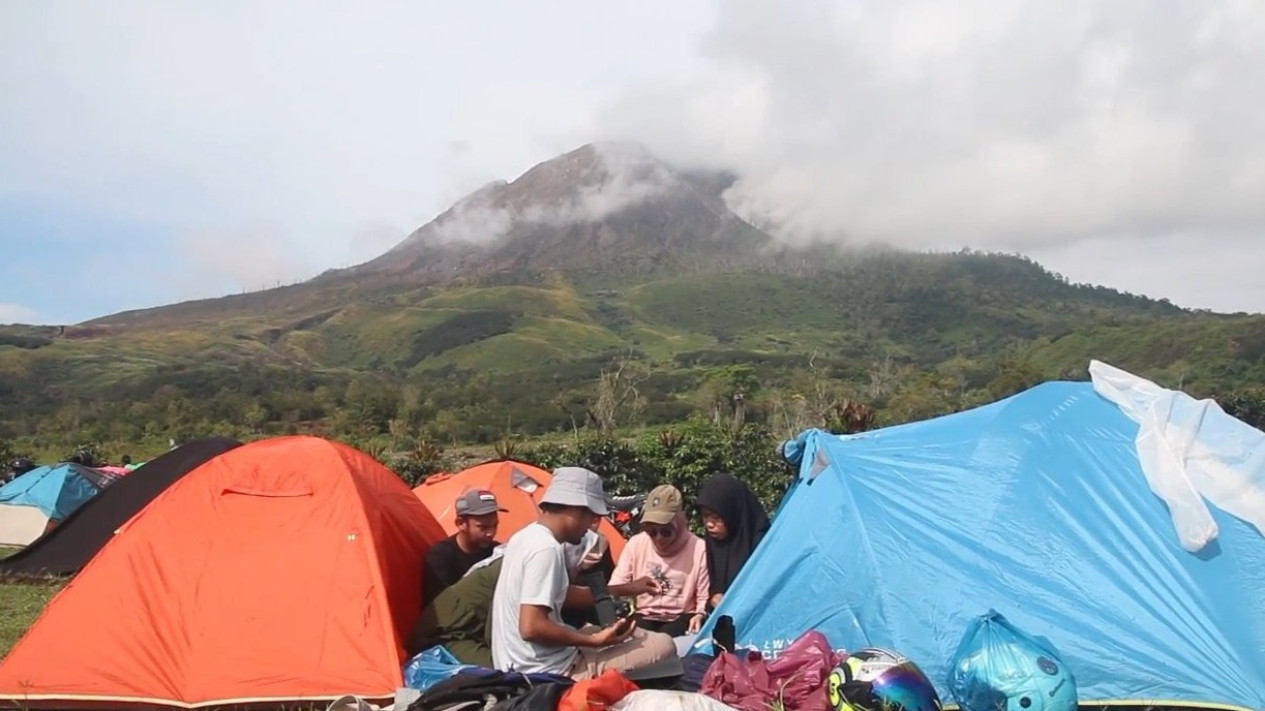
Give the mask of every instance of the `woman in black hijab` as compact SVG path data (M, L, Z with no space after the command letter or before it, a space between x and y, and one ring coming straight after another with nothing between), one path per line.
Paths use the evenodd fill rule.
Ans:
M710 607L716 607L770 526L769 519L760 501L745 483L728 473L721 473L713 476L703 484L696 501L700 508L706 533L706 554L710 585Z

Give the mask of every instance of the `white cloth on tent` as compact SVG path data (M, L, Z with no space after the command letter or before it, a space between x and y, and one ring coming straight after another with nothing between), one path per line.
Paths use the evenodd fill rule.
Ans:
M1218 528L1204 500L1251 524L1265 535L1265 433L1225 413L1213 399L1197 400L1182 392L1171 390L1094 359L1088 367L1095 390L1141 427L1135 440L1140 464L1153 492L1167 503L1183 549L1199 552L1217 536Z

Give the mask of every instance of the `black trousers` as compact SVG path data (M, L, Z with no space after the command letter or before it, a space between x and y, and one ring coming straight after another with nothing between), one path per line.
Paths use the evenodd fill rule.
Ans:
M683 613L677 617L669 620L654 620L642 619L637 622L637 628L649 631L663 633L673 637L683 636L687 634L690 618L694 615L691 613Z

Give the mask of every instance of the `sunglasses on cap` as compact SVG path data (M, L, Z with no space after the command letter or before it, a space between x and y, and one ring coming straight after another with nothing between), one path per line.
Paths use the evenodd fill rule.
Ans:
M675 529L669 526L656 526L654 527L643 527L642 529L650 538L658 537L671 538L675 533Z

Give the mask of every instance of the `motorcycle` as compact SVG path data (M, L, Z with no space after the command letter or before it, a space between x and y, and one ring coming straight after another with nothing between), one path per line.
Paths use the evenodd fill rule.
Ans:
M606 495L606 502L609 512L607 517L624 538L628 539L639 531L639 521L648 493L641 493L629 495Z

